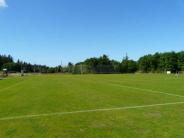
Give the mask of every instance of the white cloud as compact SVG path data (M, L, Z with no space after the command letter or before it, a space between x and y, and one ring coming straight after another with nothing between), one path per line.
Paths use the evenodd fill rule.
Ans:
M3 7L7 7L6 1L4 0L0 0L0 8Z

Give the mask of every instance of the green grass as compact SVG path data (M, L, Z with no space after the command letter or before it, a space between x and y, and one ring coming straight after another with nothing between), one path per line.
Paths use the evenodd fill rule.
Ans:
M103 108L107 109L112 108L156 104L179 102L184 102L184 97L180 97L157 93L153 93L149 90L159 91L184 96L184 76L179 76L179 78L173 75L149 74L139 74L135 75L44 75L20 77L10 77L4 80L0 80L0 119L8 117L43 114L47 113L64 112L99 109ZM39 137L73 138L115 138L128 137L132 138L141 137L147 137L151 138L160 137L184 137L184 104L159 106L143 108L94 112L79 113L73 114L37 117L8 120L0 120L0 137L4 138L9 137L27 138L28 137L32 138Z

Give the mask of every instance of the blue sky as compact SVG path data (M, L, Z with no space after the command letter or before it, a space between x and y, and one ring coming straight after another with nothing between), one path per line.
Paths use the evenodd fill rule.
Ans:
M25 61L38 64L46 64L50 66L54 66L60 64L61 60L65 64L70 61L74 63L81 61L89 57L99 56L106 53L111 58L116 59L120 61L126 53L133 59L137 60L142 55L156 52L173 51L171 50L177 51L184 50L184 0L0 0L0 54L10 54L17 60L18 58Z

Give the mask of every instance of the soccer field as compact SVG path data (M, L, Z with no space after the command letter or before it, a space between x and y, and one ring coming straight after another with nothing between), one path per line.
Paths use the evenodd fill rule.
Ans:
M9 77L6 79L0 81L0 138L13 137L22 138L27 137L74 138L105 138L110 137L115 138L128 137L132 138L139 137L147 137L151 138L160 137L184 137L184 76L179 76L178 79L175 75L147 74L139 74L135 75L35 75L22 77Z

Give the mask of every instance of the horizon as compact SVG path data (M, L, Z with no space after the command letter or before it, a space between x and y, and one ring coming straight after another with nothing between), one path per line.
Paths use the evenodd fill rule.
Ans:
M109 57L108 55L104 54L101 55L97 57L98 56L89 57L81 61L79 61L75 63L69 61L67 64L62 64L62 60L61 63L55 66L51 66L44 64L38 64L40 63L36 64L34 65L41 65L49 67L56 67L60 66L64 67L68 66L69 63L71 63L75 65L78 63L83 62L88 59L93 58L99 58L103 56L104 55L105 55L111 60L117 61L121 63L126 57L127 56L129 60L135 60L133 61L138 62L138 60L142 57L149 55L153 55L157 53L161 54L163 53L167 53L176 52L174 53L184 52L184 50L180 51L168 51L160 52L150 53L143 55L137 58L139 59L136 60L128 56L127 52L126 55L121 58L121 60L114 59ZM21 59L18 58L17 60L13 57L12 56L11 54L1 54L0 52L0 57L1 55L4 56L2 55L7 56L11 56L14 62L19 62L17 61L24 62L29 63L33 65L35 64L28 61L25 61Z
M77 1L73 0L54 0L54 2L50 0L38 0L26 1L16 0L12 1L8 0L0 0L0 26L1 30L0 37L0 54L10 54L16 60L20 59L20 60L34 64L39 64L51 66L56 66L61 64L61 60L64 66L69 62L76 63L91 57L98 57L104 54L108 55L110 59L114 59L120 61L124 58L127 52L131 59L136 60L143 55L150 54L157 52L183 51L183 47L184 43L183 39L184 33L184 0L165 0L161 1L157 0L150 0L152 1L142 0L138 1L134 0L129 1L125 0L100 0L102 1L94 0L81 0Z

